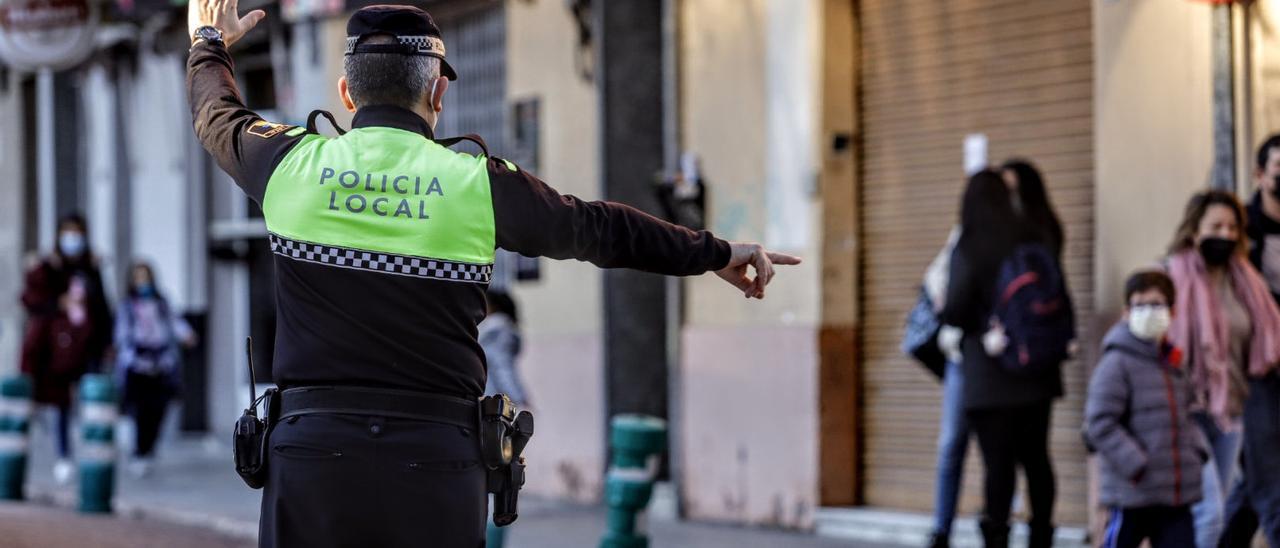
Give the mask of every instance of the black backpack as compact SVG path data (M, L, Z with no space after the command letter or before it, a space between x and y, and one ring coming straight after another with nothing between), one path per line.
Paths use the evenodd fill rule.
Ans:
M1069 357L1069 346L1075 338L1074 316L1064 277L1056 258L1043 244L1022 244L1002 263L999 271L996 298L992 321L1002 326L1008 339L1008 343L1003 353L997 359L1007 371L1022 374L1034 375L1056 368Z

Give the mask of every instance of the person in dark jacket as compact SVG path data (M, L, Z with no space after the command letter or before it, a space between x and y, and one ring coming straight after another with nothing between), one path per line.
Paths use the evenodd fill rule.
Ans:
M476 335L498 248L533 257L584 260L605 268L633 268L659 274L692 275L714 272L749 298L763 298L776 264L799 264L801 258L769 252L757 244L737 244L671 224L621 204L585 201L564 195L510 161L490 156L479 138L480 156L448 150L457 140L434 140L450 81L459 78L447 61L442 31L424 9L405 5L364 6L348 18L339 99L354 115L351 129L333 138L319 135L313 122L307 128L268 122L244 106L228 48L267 15L259 9L240 16L236 1L192 0L189 5L188 91L195 132L202 145L262 211L274 257L277 321L272 374L280 392L278 410L290 420L275 422L264 445L271 462L264 469L259 546L458 546L473 548L483 545L487 490L512 494L518 478L500 421L481 420L480 402L486 380L484 355Z
M22 350L22 371L32 377L35 385L34 399L36 403L55 407L57 416L55 434L59 459L54 468L55 478L60 482L69 481L72 471L68 433L71 417L71 396L74 385L85 372L98 369L111 344L112 320L96 260L88 246L87 225L81 216L72 213L58 222L57 243L52 254L40 260L27 272L21 301L28 315Z
M1226 525L1220 545L1229 548L1249 546L1260 524L1272 546L1280 546L1280 412L1280 374L1273 370L1263 378L1249 378L1249 394L1244 404L1242 446L1241 481L1236 484L1226 503L1225 512ZM1258 190L1248 206L1246 230L1250 249L1250 261L1262 275L1273 298L1280 304L1280 134L1269 137L1260 147L1256 155L1255 180Z
M1052 519L1056 487L1048 449L1048 436L1052 401L1063 394L1061 373L1057 366L1040 374L1015 374L1004 369L986 350L982 340L989 327L995 301L995 282L1002 262L1022 243L1044 243L1014 210L1012 197L1000 173L986 169L972 176L964 193L961 215L961 236L952 255L946 305L939 315L944 324L960 328L964 333L960 346L964 373L964 401L969 423L978 438L986 471L984 484L985 510L980 524L986 547L1007 547L1011 502L1015 487L1016 468L1021 465L1027 478L1031 510L1031 547L1051 546L1054 530Z
M1192 393L1188 376L1183 366L1182 352L1164 339L1170 323L1175 292L1172 280L1163 272L1147 271L1133 274L1125 284L1125 317L1107 333L1103 343L1103 353L1089 384L1085 423L1087 441L1100 455L1101 487L1100 502L1112 510L1102 546L1106 548L1136 548L1146 539L1155 548L1182 548L1196 543L1191 504L1201 499L1201 476L1208 450L1198 427L1192 421L1189 410Z

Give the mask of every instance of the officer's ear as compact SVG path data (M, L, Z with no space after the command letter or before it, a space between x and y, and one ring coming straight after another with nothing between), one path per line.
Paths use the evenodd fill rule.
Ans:
M350 96L348 86L347 80L344 75L338 79L338 91L342 102L344 106L348 111L353 113L356 112L356 106Z
M433 111L438 113L442 111L443 107L443 98L449 85L449 80L445 77L441 76L436 79L431 91L430 104Z

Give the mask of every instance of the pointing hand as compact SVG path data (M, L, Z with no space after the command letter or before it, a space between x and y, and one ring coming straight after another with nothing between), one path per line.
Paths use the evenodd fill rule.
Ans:
M764 290L775 274L774 265L797 265L801 263L801 258L795 256L767 251L760 244L731 242L731 257L727 266L715 273L720 277L744 292L744 297L763 299L765 294ZM748 266L754 270L755 278L748 276Z

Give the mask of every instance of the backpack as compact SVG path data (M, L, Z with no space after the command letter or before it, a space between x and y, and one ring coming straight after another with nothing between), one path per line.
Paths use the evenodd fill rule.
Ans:
M1003 328L1008 341L1003 353L995 357L1006 370L1015 373L1033 375L1055 369L1069 357L1069 347L1075 336L1074 316L1064 277L1057 260L1043 244L1025 244L1017 247L1002 264L999 271L996 298L992 321Z

